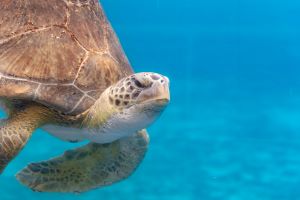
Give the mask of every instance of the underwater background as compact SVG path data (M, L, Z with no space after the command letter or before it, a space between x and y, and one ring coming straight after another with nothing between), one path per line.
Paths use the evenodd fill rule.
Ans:
M155 71L170 77L172 98L170 106L156 123L150 127L151 145L144 161L130 178L114 185L78 195L68 194L35 193L24 187L15 180L14 174L31 162L43 160L62 154L64 150L82 145L63 142L38 129L22 152L8 167L0 179L0 200L7 200L51 200L55 199L64 200L155 200L295 200L300 199L300 22L300 2L296 0L281 1L277 0L149 0L102 0L101 2L122 43L124 49L135 71Z

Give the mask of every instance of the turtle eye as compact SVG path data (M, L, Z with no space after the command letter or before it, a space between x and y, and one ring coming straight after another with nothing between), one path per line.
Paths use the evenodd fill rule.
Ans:
M139 81L135 79L134 82L137 87L141 88L145 88L147 86L144 85Z
M135 79L134 82L137 87L142 88L148 88L152 86L152 82L145 82L144 84L139 81Z

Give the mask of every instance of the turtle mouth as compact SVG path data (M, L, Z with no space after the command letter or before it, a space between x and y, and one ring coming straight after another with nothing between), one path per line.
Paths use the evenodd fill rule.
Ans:
M156 98L152 99L149 99L144 101L138 102L134 103L136 104L129 105L123 108L125 109L129 109L136 108L142 112L149 111L153 111L158 112L164 110L165 107L169 104L170 100L169 98Z
M148 104L151 105L149 104L158 105L165 105L169 104L170 100L170 97L160 97L162 96L158 97L142 101L143 102L139 102L140 104L144 104L144 105Z
M130 105L124 108L126 109L131 108L135 106L144 107L148 107L150 111L151 110L161 110L162 107L166 107L170 102L170 99L168 98L154 98L156 99L151 99L141 102L137 102L136 104Z
M161 98L153 100L160 104L167 104L171 101L170 100L169 98Z
M156 99L150 100L144 103L149 103L153 104L153 107L157 107L158 108L167 106L169 104L170 100L169 98L158 98Z
M158 112L160 112L169 104L170 100L169 98L157 98L153 99L150 99L145 101L139 104L141 105L141 106L145 108L145 110L153 111Z

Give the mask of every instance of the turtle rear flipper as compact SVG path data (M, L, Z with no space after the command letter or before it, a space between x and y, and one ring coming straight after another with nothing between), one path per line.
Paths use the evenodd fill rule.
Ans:
M17 178L20 182L36 191L47 192L69 192L80 193L95 188L108 185L122 180L131 175L142 160L146 152L149 140L147 132L143 130L129 137L121 139L109 144L102 144L90 143L83 147L73 150L67 151L61 156L48 161L30 164L27 167L17 174Z
M34 130L42 124L48 121L51 117L51 110L39 105L35 104L29 104L20 109L14 109L10 114L8 119L2 121L0 128L0 174L10 161L21 151L28 140L31 136Z

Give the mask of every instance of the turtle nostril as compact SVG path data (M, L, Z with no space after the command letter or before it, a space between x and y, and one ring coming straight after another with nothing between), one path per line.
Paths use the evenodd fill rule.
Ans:
M151 77L153 80L159 80L160 78L161 77L155 74L152 74Z

